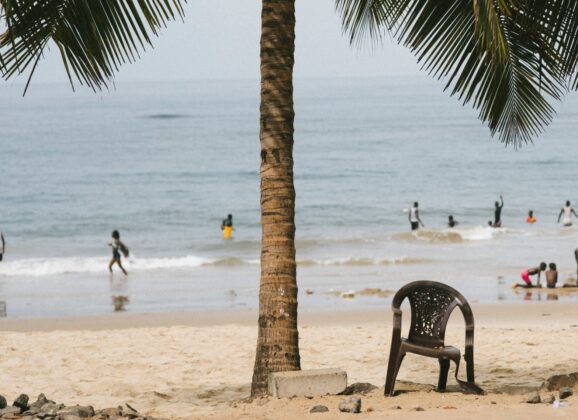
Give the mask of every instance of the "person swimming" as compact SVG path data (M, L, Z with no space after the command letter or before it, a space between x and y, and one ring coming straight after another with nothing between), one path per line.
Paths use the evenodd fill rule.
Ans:
M418 202L414 202L413 206L410 210L408 215L408 219L410 223L411 229L412 231L417 230L418 230L420 225L424 228L424 225L419 216L419 204Z
M521 273L521 277L524 282L524 285L519 284L515 284L514 287L525 287L529 288L534 287L541 287L540 278L541 272L545 271L547 267L547 263L543 262L537 267L531 268L525 270ZM537 275L536 286L533 286L531 280L530 276L535 276L533 275Z
M458 225L459 223L454 219L453 215L450 215L448 218L448 227L452 228Z
M126 276L128 274L122 265L121 260L121 252L125 258L129 256L129 251L125 244L120 241L120 233L116 230L112 232L112 241L108 245L112 247L112 258L109 264L109 270L112 274L113 271L112 268L115 262Z
M223 232L223 238L226 239L231 239L232 237L232 232L235 230L233 226L233 218L232 214L228 214L227 218L222 220L221 229Z
M537 222L537 220L534 214L533 210L529 210L527 220L526 218L526 222L532 224Z
M502 195L500 195L500 200L501 204L497 201L495 202L494 219L493 227L497 228L502 226L501 215L502 210L504 205L504 203Z
M572 226L572 215L578 217L578 215L572 207L570 202L569 199L566 203L565 207L561 209L558 219L557 223L559 223L563 215L563 226L568 227Z

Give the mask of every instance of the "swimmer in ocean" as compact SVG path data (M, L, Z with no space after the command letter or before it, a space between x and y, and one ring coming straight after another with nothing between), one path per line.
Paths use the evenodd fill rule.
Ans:
M497 228L502 226L501 215L502 210L504 205L504 203L502 195L500 195L500 204L497 200L495 203L494 220L493 227Z
M572 215L578 217L578 215L572 207L570 201L566 201L566 203L565 207L561 209L558 219L557 223L559 223L563 215L563 226L568 227L572 226Z
M109 264L109 270L112 274L113 271L112 268L115 262L126 276L128 274L122 265L121 260L121 252L127 258L129 253L128 249L124 243L120 241L120 233L116 230L112 232L112 241L108 245L112 247L112 258Z
M458 225L459 223L454 219L453 215L450 215L448 218L448 227L452 228Z
M528 218L527 216L526 222L530 224L536 223L537 220L532 210L531 209L528 213Z
M226 239L231 239L232 237L232 232L235 230L233 226L233 218L232 214L228 214L227 218L223 220L221 225L221 229L223 232L223 238Z

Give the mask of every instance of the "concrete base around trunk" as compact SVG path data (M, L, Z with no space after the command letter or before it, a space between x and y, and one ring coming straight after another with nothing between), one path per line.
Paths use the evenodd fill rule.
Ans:
M327 395L335 395L345 390L347 386L347 375L345 371L338 369L318 369L316 370L295 371L271 373L269 376L269 392L273 397L280 398L288 398L297 396L312 397Z

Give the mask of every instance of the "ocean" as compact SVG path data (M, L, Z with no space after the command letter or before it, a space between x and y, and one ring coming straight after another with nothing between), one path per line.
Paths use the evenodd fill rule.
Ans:
M0 302L6 303L6 316L15 318L101 314L114 311L113 296L129 297L125 309L132 312L257 309L259 278L259 83L247 80L156 83L118 83L114 90L96 94L81 88L74 94L66 84L34 84L23 99L21 85L0 84L0 228L6 239L6 253L0 265ZM558 264L561 281L577 276L573 252L578 245L578 227L564 228L555 221L566 199L578 205L577 168L578 97L574 94L558 105L558 116L542 136L518 150L500 143L477 118L476 112L443 93L441 84L424 76L380 79L297 80L295 86L295 166L298 278L301 310L332 310L389 306L390 298L377 296L340 297L341 292L375 288L394 291L409 281L426 278L456 286L473 303L551 299L578 300L578 295L516 292L511 287L523 270L544 261ZM106 268L112 252L107 244L115 228L132 252L125 265L130 274L125 278L117 269L111 277ZM425 229L410 233L406 210L417 200ZM504 195L503 229L490 229L486 223L493 218L493 202ZM227 213L233 213L236 230L232 241L222 240L220 225ZM528 226L524 219L531 208L539 221ZM460 224L457 228L447 229L447 218L451 213Z

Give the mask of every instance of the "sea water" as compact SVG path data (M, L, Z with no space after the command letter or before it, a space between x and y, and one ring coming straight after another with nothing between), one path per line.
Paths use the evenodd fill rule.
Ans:
M74 94L67 85L35 84L23 99L21 85L0 85L0 227L7 241L5 258L0 264L0 300L6 303L8 317L57 316L107 313L113 311L112 296L128 296L126 310L134 312L256 308L258 304L260 231L259 192L259 83L247 80L158 83L119 83L114 90L97 94L81 89ZM545 261L558 263L561 283L577 274L573 253L578 244L578 228L564 228L556 223L558 212L568 198L578 206L577 162L578 99L574 93L557 106L558 115L544 135L520 149L505 148L476 117L476 112L443 93L441 84L424 76L381 79L298 80L295 85L295 170L298 277L300 310L388 307L389 299L375 296L342 299L339 292L369 288L395 290L411 280L430 279L454 285L472 301L490 302L529 299L556 299L557 295L517 293L510 288L522 270ZM130 275L107 273L112 250L106 245L116 228L132 253L124 263ZM411 234L406 211L417 200L425 228ZM501 193L504 197L503 229L490 229L486 223L493 218L493 205ZM219 224L228 213L234 214L234 240L223 240ZM539 222L528 226L524 219L531 208ZM451 213L460 224L456 229L447 229L447 218ZM559 299L578 300L577 294L568 294Z

